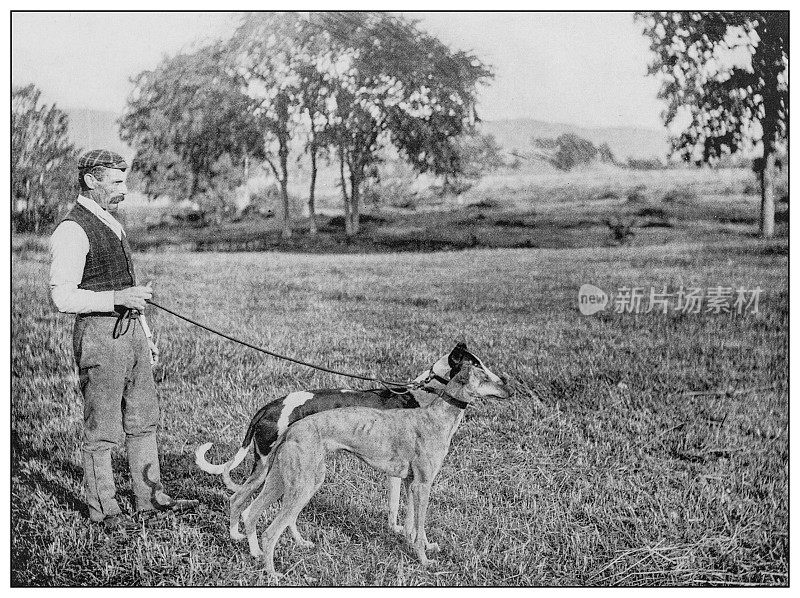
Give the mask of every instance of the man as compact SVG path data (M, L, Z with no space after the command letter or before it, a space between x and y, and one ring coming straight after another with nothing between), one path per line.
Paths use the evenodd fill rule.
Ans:
M181 511L192 508L198 501L173 500L165 493L160 481L156 433L160 413L151 366L158 360L158 350L142 313L152 293L151 285L137 286L127 237L114 215L126 195L125 172L129 166L120 155L106 150L92 150L79 157L78 170L81 192L74 207L54 231L50 241L51 264L50 285L52 301L60 312L77 314L73 334L74 355L79 371L80 386L84 399L84 430L82 444L85 494L91 520L110 528L130 529L136 524L131 518L123 514L117 501L110 453L124 430L137 517L145 517L159 510Z

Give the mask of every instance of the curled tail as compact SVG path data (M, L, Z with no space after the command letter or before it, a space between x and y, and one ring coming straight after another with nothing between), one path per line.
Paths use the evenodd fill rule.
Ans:
M242 486L233 482L229 473L240 464L246 456L257 432L266 430L273 434L274 423L270 425L269 415L273 412L276 406L276 401L267 404L257 411L250 422L240 449L229 461L218 465L210 463L205 459L205 454L213 444L206 443L198 447L195 452L195 462L201 470L214 475L222 475L224 483L228 489L235 492L239 490ZM256 443L256 459L260 458L257 444ZM277 446L275 440L271 446ZM266 418L267 422L263 423Z
M214 475L222 475L224 483L229 490L235 491L239 490L241 486L233 482L230 476L230 471L238 466L245 458L249 450L249 443L241 448L231 459L224 463L220 464L212 464L206 460L205 455L212 445L210 442L199 446L195 452L195 460L196 464L201 470Z

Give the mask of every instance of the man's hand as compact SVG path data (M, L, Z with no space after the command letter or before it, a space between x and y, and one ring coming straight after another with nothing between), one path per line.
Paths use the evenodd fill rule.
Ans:
M145 310L146 304L146 300L152 298L152 288L149 283L145 286L136 286L117 291L114 291L114 304L123 306L141 311Z
M160 352L157 346L151 337L147 339L150 350L151 355L150 362L153 366L157 364L159 360Z

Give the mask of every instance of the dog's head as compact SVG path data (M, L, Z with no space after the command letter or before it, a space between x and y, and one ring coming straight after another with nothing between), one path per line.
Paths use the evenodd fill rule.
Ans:
M478 365L474 365L468 361L463 363L459 371L448 384L446 388L447 393L467 403L471 403L482 397L492 397L502 399L507 399L510 395L506 388L504 383L494 380L484 368Z
M455 346L450 353L444 355L432 365L429 371L422 375L418 379L433 379L445 385L457 375L465 364L469 364L481 368L495 384L504 385L505 381L502 377L495 374L488 369L483 362L468 349L466 343L462 341Z
M476 356L472 352L468 350L465 342L459 342L451 352L448 357L448 364L450 368L449 378L452 379L459 373L465 364L469 364L482 370L494 384L505 385L505 379L495 374Z

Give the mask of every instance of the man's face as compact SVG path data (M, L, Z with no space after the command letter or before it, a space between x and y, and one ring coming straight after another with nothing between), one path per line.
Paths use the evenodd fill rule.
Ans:
M95 185L91 190L92 199L108 212L115 213L119 203L123 202L127 189L125 182L126 176L124 171L116 169L107 168L99 178L89 175Z

